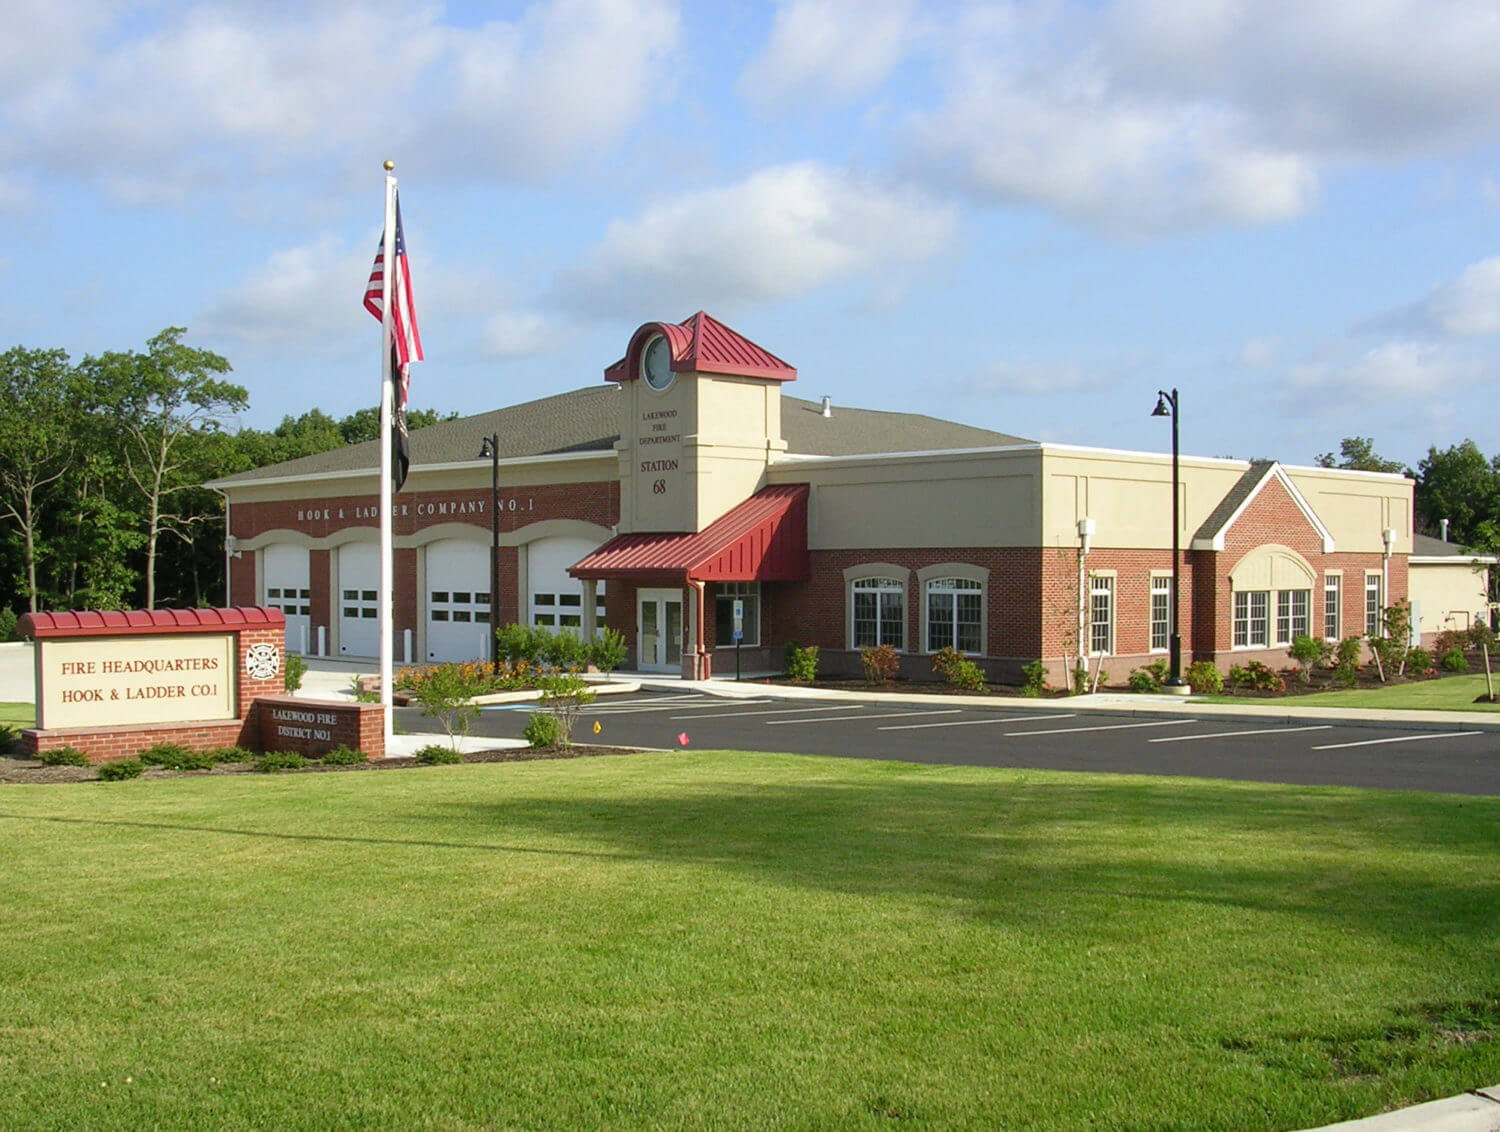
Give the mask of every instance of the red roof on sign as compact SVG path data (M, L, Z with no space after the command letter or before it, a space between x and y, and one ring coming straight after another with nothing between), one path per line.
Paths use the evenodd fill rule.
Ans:
M653 577L686 581L794 581L809 577L806 512L809 486L797 484L764 488L697 534L646 533L618 535L570 568L568 573L581 578Z
M93 610L27 613L18 620L18 635L27 639L43 639L74 636L106 636L236 631L241 629L285 626L285 616L279 609L254 606L206 609L105 611Z
M641 326L633 335L625 356L605 370L606 380L619 382L636 378L639 374L639 353L646 340L658 333L666 337L672 349L671 371L758 377L781 381L796 380L796 369L701 310L679 324L649 322Z

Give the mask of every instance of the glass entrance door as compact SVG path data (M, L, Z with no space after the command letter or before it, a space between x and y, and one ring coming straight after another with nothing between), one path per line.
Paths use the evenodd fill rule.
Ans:
M683 628L683 598L680 589L638 590L638 663L641 671L680 671Z

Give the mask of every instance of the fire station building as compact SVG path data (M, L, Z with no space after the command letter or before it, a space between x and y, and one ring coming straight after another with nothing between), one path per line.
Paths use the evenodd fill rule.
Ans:
M830 406L787 396L796 369L702 311L683 322L646 322L596 386L438 424L412 433L410 477L394 501L396 659L417 663L490 656L490 594L498 594L498 619L592 634L605 625L623 632L631 649L626 668L696 677L733 672L729 611L742 601L744 670L778 670L788 642L819 645L823 673L859 672L859 648L887 643L902 653L905 675L928 675L928 654L948 645L964 650L996 680L1017 680L1023 663L1043 659L1059 682L1076 657L1107 654L1114 679L1168 650L1172 564L1172 473L1170 455L1045 443L925 416ZM1254 657L1282 667L1293 635L1365 635L1384 605L1411 598L1427 633L1483 608L1483 584L1466 585L1450 567L1424 610L1413 546L1413 483L1403 476L1187 456L1179 464L1182 662L1208 658L1225 667ZM213 481L227 501L229 602L281 608L291 650L362 659L378 654L378 442L367 442ZM493 434L499 440L499 491L480 445ZM500 525L492 566L492 519Z

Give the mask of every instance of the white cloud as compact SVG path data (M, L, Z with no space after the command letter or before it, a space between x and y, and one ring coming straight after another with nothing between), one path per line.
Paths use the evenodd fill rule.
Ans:
M910 48L913 34L913 0L784 0L778 6L770 39L762 51L745 67L736 86L741 96L763 108L785 105L802 95L827 95L839 100L850 100L877 88Z
M394 2L272 7L219 3L136 15L144 30L120 16L108 45L100 34L75 50L41 77L0 97L0 124L8 138L0 152L51 172L96 179L128 201L181 200L200 187L228 185L241 176L313 161L373 167L381 157L397 155L404 164L462 179L494 174L535 181L615 140L641 116L657 88L663 60L679 39L675 0L555 0L530 6L519 19L470 27L442 22L439 6Z
M1279 338L1271 336L1252 339L1245 342L1241 350L1241 362L1246 366L1259 369L1268 367L1275 363L1280 351L1281 343Z
M1423 400L1442 390L1459 388L1481 381L1486 370L1476 358L1444 344L1401 340L1383 343L1347 360L1319 361L1299 364L1289 369L1289 393L1330 404L1341 400L1343 394L1356 394L1368 398Z
M563 274L558 293L562 306L592 314L654 310L685 314L696 308L729 309L746 303L795 297L825 285L863 276L877 282L898 265L930 259L946 245L955 227L953 212L913 193L867 181L816 163L808 162L767 168L734 185L687 192L651 206L635 219L613 221L584 266Z
M1436 289L1423 305L1432 326L1450 335L1465 337L1490 335L1500 333L1500 255L1482 260L1468 266L1455 280Z
M363 283L369 274L376 237L353 249L326 233L311 243L274 252L198 317L193 330L204 334L229 337L263 349L283 346L337 353L352 347L361 320L371 324L374 349L379 347L378 333L373 330L374 320L358 306Z
M485 322L482 333L484 353L489 357L506 359L524 357L543 352L552 341L556 328L539 313L520 311L503 311L490 316Z
M993 363L980 372L970 376L959 383L957 390L960 394L981 397L992 397L1012 395L1042 395L1108 388L1115 384L1118 373L1087 373L1076 363L1044 362L1029 360L1002 360Z
M1293 218L1312 206L1323 174L1351 162L1382 162L1444 152L1489 135L1500 101L1500 74L1491 63L1500 49L1500 8L1471 0L1124 0L1102 10L1065 0L962 21L954 29L944 99L935 110L914 114L907 125L910 165L984 200L1034 204L1106 230L1144 233L1215 224L1257 224Z

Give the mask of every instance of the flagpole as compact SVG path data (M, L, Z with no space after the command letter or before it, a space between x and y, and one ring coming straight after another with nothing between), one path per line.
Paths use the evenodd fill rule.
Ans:
M393 639L394 633L393 600L392 441L393 389L392 355L396 212L396 179L392 174L395 162L388 160L383 163L386 171L382 299L382 370L379 427L380 466L379 483L380 557L379 610L379 673L385 752L389 757L393 741Z

